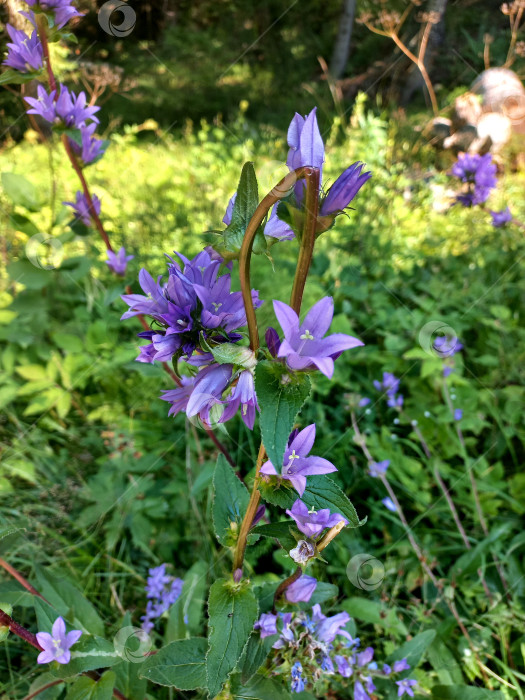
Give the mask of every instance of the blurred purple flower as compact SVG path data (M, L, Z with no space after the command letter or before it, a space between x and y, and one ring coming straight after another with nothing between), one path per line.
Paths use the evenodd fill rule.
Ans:
M509 207L508 206L503 210L499 211L495 211L489 210L492 217L492 225L497 228L505 226L508 223L512 221L513 217Z
M49 94L42 84L37 84L37 98L28 97L24 97L24 100L30 105L31 109L27 109L27 114L34 114L40 116L48 122L53 123L56 117L55 102L56 90L52 90Z
M362 408L370 404L371 403L371 399L367 397L364 397L360 399L358 403L358 407Z
M166 564L164 563L159 566L148 570L149 575L147 579L145 590L148 598L160 598L165 588L166 584L170 582L171 578L170 576L166 574Z
M456 408L454 411L454 419L455 421L459 421L462 419L463 415L463 410L459 408Z
M291 669L291 680L292 678L291 687L291 691L297 693L303 692L305 687L304 678L303 680L302 674L303 670L302 666L299 662L295 662Z
M293 603L304 602L308 602L310 599L317 586L317 579L302 573L299 579L294 582L286 589L285 594L287 601Z
M326 474L337 471L336 467L324 458L309 455L314 443L316 429L314 423L300 431L288 446L285 452L281 473L281 477L290 481L301 497L306 487L306 477L311 475ZM277 475L277 471L274 465L269 460L261 468L261 474L272 475Z
M107 250L108 260L105 261L109 268L116 274L120 276L124 276L126 272L127 264L130 260L134 259L134 255L126 255L125 247L121 247L117 253Z
M92 219L91 214L87 200L83 192L77 190L75 202L62 202L65 206L70 206L73 210L77 219L81 220L86 226L92 226ZM101 207L101 203L97 195L93 194L92 197L93 206L97 216L100 215Z
M332 321L334 310L333 298L329 297L324 297L309 310L301 325L298 316L292 308L283 302L277 300L273 302L275 313L284 333L284 337L278 352L278 356L286 358L287 365L293 370L311 370L317 368L330 379L333 375L334 367L334 359L338 357L342 351L364 345L361 341L349 335L338 333L324 337L328 330Z
M465 346L454 336L438 336L433 343L433 348L440 357L451 357L461 350Z
M71 0L26 0L26 2L30 7L34 7L45 12L54 12L55 16L55 25L60 29L71 19L76 16L82 16L83 14L76 9L71 2Z
M368 474L373 477L379 477L386 474L386 472L390 464L390 460L385 460L380 462L374 462L369 465L369 469Z
M401 672L405 670L409 670L411 668L409 664L408 663L406 658L402 659L394 662L393 667L393 671L396 673Z
M352 667L347 657L340 655L336 655L335 659L337 666L338 671L340 675L346 678L350 677L352 674Z
M37 663L40 664L50 663L55 660L60 664L69 664L71 657L70 648L78 641L82 634L82 631L76 629L66 634L66 626L63 617L58 617L53 624L51 634L44 632L37 632L36 637L38 642L43 649L37 658Z
M12 41L7 43L8 52L6 58L3 62L3 65L10 67L23 73L40 70L43 66L43 52L41 43L36 30L33 31L30 36L26 35L24 31L19 30L7 23L5 27Z
M88 104L85 92L80 92L78 96L72 91L69 91L62 83L60 86L60 92L56 101L55 107L57 117L61 119L66 126L70 128L80 128L85 125L86 121L89 120L98 123L99 119L94 116L101 108L97 106L91 106Z
M172 405L167 415L175 415L182 411L186 411L188 402L194 387L194 378L183 376L180 378L181 386L175 389L169 390L164 390L161 399L170 402ZM142 346L146 348L151 346Z
M81 138L82 146L69 137L69 142L73 151L82 161L83 165L87 165L95 161L103 155L106 149L106 142L94 135L97 125L94 122L80 127Z
M307 506L300 499L296 499L290 511L288 508L285 512L294 519L300 531L310 538L316 538L324 529L333 527L342 520L347 522L345 518L338 513L331 514L329 509L322 509L318 511L309 511Z
M370 700L370 696L366 692L361 682L356 680L354 687L354 693L353 700Z
M397 510L396 506L390 497L385 497L382 501L383 505L390 511L393 512L397 512Z
M497 183L496 175L497 169L496 165L492 161L492 157L490 153L484 155L464 153L459 155L458 159L451 169L451 174L456 177L460 178L462 182L467 183L471 186L471 190L467 193L458 195L456 200L465 206L471 206L483 203L487 200L492 190L496 187Z
M349 633L342 629L351 619L347 612L342 612L330 617L328 617L322 613L320 605L317 604L312 607L312 620L314 624L314 636L319 641L328 644L334 641L335 637L339 635L346 637L347 639L351 639Z
M396 681L396 683L398 686L398 698L403 696L406 692L406 694L411 697L415 697L414 696L413 686L417 685L417 681L413 679L402 679L404 680Z
M374 650L372 647L368 647L357 655L357 664L360 668L366 666L371 663L374 655Z

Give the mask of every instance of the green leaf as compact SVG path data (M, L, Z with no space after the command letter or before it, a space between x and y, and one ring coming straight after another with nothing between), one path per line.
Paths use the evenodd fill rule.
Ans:
M188 633L197 635L200 631L202 626L202 620L207 584L207 577L209 566L206 562L199 560L188 571L185 576L181 596L170 608L165 637L167 643L187 637Z
M11 280L22 284L29 289L39 290L48 285L53 283L55 277L51 270L47 270L36 267L29 261L20 260L8 264L6 269Z
M270 635L262 639L258 631L253 631L250 637L237 667L241 674L241 679L243 684L247 684L252 677L265 662L271 650L272 646L277 641L277 635Z
M245 586L234 588L226 579L219 579L211 586L208 604L209 622L209 644L206 662L207 684L210 698L214 698L221 690L223 685L239 660L248 641L258 614L258 604L253 592Z
M394 630L403 636L408 633L406 626L398 617L396 613L396 609L392 607L388 608L382 603L371 600L361 597L351 597L341 603L342 609L348 612L350 616L367 623L376 624L382 628L388 630Z
M9 216L9 224L14 230L23 232L30 236L36 235L40 232L36 225L27 217L23 215L16 213L11 213Z
M268 361L258 363L255 373L255 388L261 413L260 420L262 439L269 459L279 472L282 466L285 452L292 429L297 415L310 393L311 384L308 375L299 373L289 374L282 364Z
M213 510L213 522L216 535L221 544L225 546L232 546L236 542L239 529L250 499L249 492L222 454L219 454L213 480L214 489Z
M486 552L490 550L494 542L500 541L509 530L509 524L496 528L483 540L471 549L466 552L455 561L451 569L450 574L451 579L460 578L477 570L481 565Z
M257 527L252 530L252 533L258 535L277 539L283 548L288 551L296 546L297 542L292 533L291 523L288 521L284 522L279 522L262 525Z
M461 685L452 685L448 686L442 685L432 687L432 696L433 700L503 700L503 694L498 691L493 691L478 687Z
M141 666L140 677L145 678L156 684L175 687L180 690L193 690L206 687L206 662L207 640L203 638L192 638L176 641L163 648L156 654L148 658Z
M43 365L31 364L29 365L21 365L16 368L16 372L23 378L30 381L34 381L45 380L48 378L46 369Z
M243 167L237 190L237 195L233 209L231 222L227 227L223 233L224 243L226 250L232 252L238 252L241 247L247 226L258 205L258 185L254 167L252 162L246 162ZM260 228L254 240L253 253L261 253L267 250L266 240Z
M248 684L242 687L232 687L232 695L235 700L288 700L291 696L287 688L276 680L259 675L260 676L254 676Z
M55 577L41 567L36 567L35 572L41 593L57 611L59 615L71 621L77 628L94 635L104 636L104 623L93 606L74 585L65 579Z
M39 202L36 189L31 182L21 175L14 173L3 172L1 176L3 189L5 193L11 200L13 204L22 206L32 211L37 211L39 207Z
M78 679L69 689L65 700L110 700L113 696L113 691L115 684L115 674L110 671L105 673L99 680L94 680L85 676Z
M146 694L147 680L139 677L139 673L141 669L141 664L124 660L112 667L112 671L116 674L116 681L115 685L121 693L125 696L127 700L144 700Z
M386 660L389 665L396 661L406 658L407 662L410 666L410 674L417 667L424 653L434 640L436 636L436 630L426 630L418 635L395 650ZM408 672L400 676L405 677Z
M0 85L13 84L21 84L32 81L39 76L39 72L35 72L21 73L20 71L13 69L8 69L0 74Z
M114 644L102 638L83 634L79 641L71 648L71 661L65 665L50 666L50 671L55 677L64 679L73 677L84 672L103 668L115 665L123 659L116 652Z

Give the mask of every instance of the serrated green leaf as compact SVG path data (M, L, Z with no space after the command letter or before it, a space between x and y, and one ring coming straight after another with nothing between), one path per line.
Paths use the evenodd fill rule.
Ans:
M113 696L113 691L115 684L115 674L110 671L103 674L100 679L94 680L85 676L78 679L69 689L65 700L110 700Z
M255 386L257 398L260 409L260 420L262 439L269 459L279 472L282 466L285 452L290 434L293 428L296 417L310 393L311 385L308 375L296 373L291 376L280 363L265 361L258 363L255 372Z
M139 676L145 678L156 684L174 687L180 690L194 690L198 688L206 688L206 654L208 643L205 638L192 638L188 639L175 641L163 648L156 654L148 658L142 665Z
M225 579L218 579L211 587L208 605L209 621L209 644L206 662L207 685L209 692L209 697L213 698L220 692L222 687L239 660L248 641L258 614L258 604L253 591L246 587L242 587L235 591Z
M238 664L237 670L241 673L241 681L245 686L258 670L265 662L271 650L272 646L277 640L278 635L271 635L261 639L259 631L253 631L249 639L242 656Z
M224 245L227 251L234 252L238 252L241 247L247 226L258 205L258 185L253 163L247 162L243 166L237 190L237 195L233 209L231 222L227 227L223 233ZM267 242L260 228L255 238L253 248L253 252L257 254L264 253L267 249Z
M238 477L223 455L219 454L214 474L213 521L216 535L221 544L228 546L233 545L237 538L237 534L247 508L250 496L246 487Z

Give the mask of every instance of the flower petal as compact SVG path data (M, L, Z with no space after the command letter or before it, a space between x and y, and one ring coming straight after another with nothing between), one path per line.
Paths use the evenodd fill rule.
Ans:
M277 472L273 464L269 461L268 461L261 467L260 472L261 473L269 475L277 475Z
M285 303L278 300L273 300L274 311L284 333L286 339L290 339L299 331L299 318L293 309Z
M301 464L297 473L305 476L323 474L331 473L338 470L334 465L324 458L315 456L311 456L304 459L300 460Z
M52 627L52 637L56 640L64 640L66 633L66 627L64 619L62 617L58 617L55 621Z
M331 324L333 318L334 308L333 298L327 296L318 301L308 312L300 326L300 332L302 333L307 330L317 339L321 339L327 332Z
M308 455L312 448L315 440L316 430L315 424L311 424L298 433L290 445L285 454L285 461L288 461L290 454L295 450L296 454L297 454L304 458Z

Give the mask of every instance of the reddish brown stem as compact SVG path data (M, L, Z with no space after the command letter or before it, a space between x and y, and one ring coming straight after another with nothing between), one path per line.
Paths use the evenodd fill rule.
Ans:
M46 684L41 687L37 690L26 696L23 700L32 700L42 693L46 690L57 685L64 683L64 679L57 679Z
M48 602L41 593L34 588L18 571L7 562L4 559L0 558L0 566L3 568L24 587L27 591L36 596L40 598L46 602Z
M38 642L36 636L24 628L0 608L0 626L8 627L11 632L31 645L41 652L43 649Z

